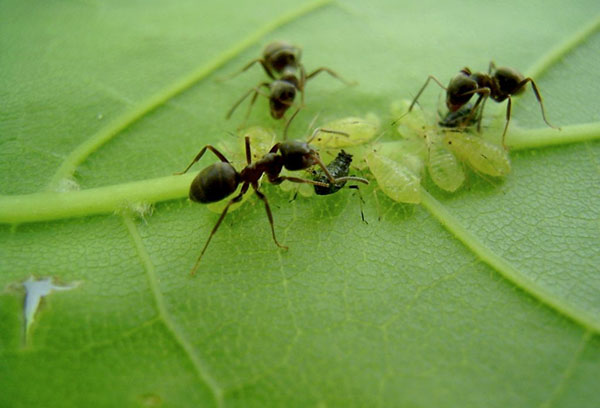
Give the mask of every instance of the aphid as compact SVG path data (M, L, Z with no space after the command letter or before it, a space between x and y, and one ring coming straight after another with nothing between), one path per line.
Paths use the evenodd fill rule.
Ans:
M530 82L536 97L540 105L543 119L548 126L555 128L546 118L541 96L533 79L529 77L525 77L513 68L503 67L496 68L494 63L490 62L488 73L472 73L470 69L465 67L452 79L446 88L436 77L430 75L413 100L409 108L409 113L431 79L446 91L446 105L450 112L455 112L463 106L477 93L478 98L473 106L469 115L474 117L478 115L478 131L480 131L482 114L486 102L489 97L496 102L501 102L508 99L506 114L506 121L502 136L502 145L505 146L505 138L510 119L512 101L511 96L521 94L525 89L525 85ZM476 113L481 103L481 107L478 114Z
M465 177L463 165L452 152L448 150L442 140L443 130L435 126L427 125L425 116L421 110L416 110L402 116L398 123L398 131L406 138L403 142L407 147L403 150L408 150L418 155L425 163L431 179L437 186L446 191L454 192L463 184ZM467 126L464 122L469 112L462 108L456 113L449 113L439 121L451 127L458 127ZM406 112L410 102L405 100L395 103L392 107L392 113Z
M252 61L238 72L243 72L258 61L272 81L264 81L247 91L232 107L225 116L228 120L236 109L249 95L253 95L249 104L245 119L247 119L258 96L261 95L269 99L271 117L275 119L280 119L294 103L297 91L301 93L301 102L293 116L286 123L284 129L284 140L287 133L287 129L293 117L304 105L304 90L306 82L322 72L326 72L349 86L354 84L341 77L334 71L326 67L321 67L308 74L300 60L301 52L299 48L283 42L275 42L268 45L263 52L263 57ZM261 88L266 88L269 92L264 92Z
M286 141L277 143L259 160L252 162L252 155L249 137L245 137L245 149L247 165L239 173L232 165L224 155L211 145L204 146L182 173L176 174L184 174L190 169L192 165L199 161L207 150L211 151L220 161L208 166L195 177L190 186L189 197L192 201L206 204L219 201L231 195L242 184L240 192L228 202L211 232L190 274L194 274L211 240L227 213L231 205L242 200L251 185L256 194L264 203L271 229L273 240L277 246L288 249L277 241L275 234L272 214L266 197L259 189L259 181L263 174L266 174L270 183L279 184L285 180L297 183L306 183L325 187L346 180L362 181L352 177L346 177L336 178L331 175L321 160L317 151L306 142L294 141ZM327 175L328 183L281 175L282 168L293 171L306 169L314 165L319 165ZM322 130L316 129L315 134Z
M400 161L394 160L379 152L375 149L367 154L365 158L369 169L377 181L378 185L384 193L392 199L399 202L419 204L421 200L420 193L420 176L411 167L410 161L414 161L418 162L419 160L406 154L402 155L405 160Z
M377 133L380 127L380 120L376 115L369 113L365 118L355 117L348 117L331 121L321 127L323 128L336 131L341 133L335 134L329 134L316 137L312 143L320 148L329 148L333 149L344 148L364 144L372 140Z
M326 166L330 174L335 178L348 176L351 162L352 162L352 155L348 154L342 149L335 158ZM327 195L332 194L340 190L345 185L346 181L345 180L338 183L330 184L325 187L318 185L314 185L314 190L317 195ZM317 170L312 178L313 180L325 183L329 180L326 175L322 170Z
M443 141L446 146L462 160L471 165L476 171L496 177L502 177L509 173L511 168L509 156L506 150L497 145L476 136L463 132L457 132L447 131L443 137Z
M426 166L432 180L437 186L446 191L453 192L457 190L463 183L465 179L465 175L462 163L459 162L454 154L446 148L441 137L438 133L429 131L425 133L427 148Z

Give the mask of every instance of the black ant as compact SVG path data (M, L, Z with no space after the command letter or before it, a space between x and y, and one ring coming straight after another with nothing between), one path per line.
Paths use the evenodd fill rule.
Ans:
M263 174L266 174L270 183L279 184L286 180L297 183L306 183L323 187L351 180L369 184L366 179L355 177L334 177L323 163L318 153L308 142L294 141L285 141L275 144L266 155L257 161L251 162L251 156L250 138L245 136L245 149L247 166L239 172L235 169L224 155L211 145L204 146L185 170L177 174L185 174L209 149L220 161L207 167L196 176L190 185L189 198L193 201L201 203L209 203L219 201L229 196L242 184L240 192L228 202L211 232L203 248L199 257L191 271L192 276L197 269L203 255L232 204L239 202L251 185L257 195L264 203L271 229L274 242L278 247L288 249L277 241L275 234L272 214L266 197L259 189L259 181ZM327 177L327 182L323 182L280 175L283 168L292 171L307 169L314 165L320 165ZM318 132L330 132L324 129L315 129L309 143Z
M455 112L463 106L477 93L478 98L471 110L470 116L475 115L480 104L479 116L477 120L477 130L481 130L481 119L485 103L490 96L495 102L501 102L508 99L506 114L506 122L502 136L502 145L505 146L505 136L510 120L512 100L511 96L521 94L525 89L525 85L530 82L536 97L540 105L543 119L548 126L555 128L546 118L541 96L534 81L530 76L526 78L513 68L505 67L496 68L494 63L490 62L488 73L472 73L470 69L465 67L452 79L446 88L436 77L430 75L411 103L409 113L431 79L433 80L446 91L446 104L450 112ZM470 121L467 117L466 122Z
M233 77L245 71L258 62L272 81L265 81L250 89L237 101L227 113L226 118L229 119L237 108L249 95L253 94L246 115L245 120L247 119L258 96L261 95L269 99L271 116L275 119L280 119L294 103L297 91L301 93L301 102L296 111L297 112L304 107L304 88L307 81L324 71L348 85L355 84L341 77L334 71L326 67L320 67L307 75L304 66L300 61L301 55L301 49L285 42L279 42L268 43L263 52L263 56L250 62L239 71L228 78ZM284 129L284 141L287 134L287 129L292 119L286 122ZM269 92L264 92L261 88L266 88Z

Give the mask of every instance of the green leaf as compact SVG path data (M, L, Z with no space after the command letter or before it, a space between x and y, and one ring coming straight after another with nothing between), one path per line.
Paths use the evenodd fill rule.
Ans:
M0 288L0 406L241 406L596 407L600 402L596 389L600 356L600 142L597 96L600 92L600 40L597 2L490 2L305 1L231 2L29 2L5 0L0 6L0 91L3 97L0 112ZM274 215L276 235L289 251L274 246L262 202L253 198L226 218L207 251L195 277L188 274L219 215L185 199L191 176L175 176L204 144L227 140L243 118L242 110L225 122L224 115L239 96L266 77L258 66L226 82L215 81L259 55L265 43L281 38L303 46L303 61L309 71L323 65L360 84L351 88L323 74L307 83L306 108L292 125L291 135L303 139L313 117L320 112L319 122L375 112L388 127L390 106L395 100L411 98L431 73L445 83L463 66L485 71L490 60L519 69L536 80L550 121L562 127L561 131L546 128L531 89L515 101L508 137L513 171L502 181L470 173L464 186L454 194L444 193L425 177L423 205L395 204L372 186L361 188L367 225L360 220L360 199L350 190L291 201L290 194L263 182ZM23 283L33 276L76 288L46 294L25 331ZM259 99L248 123L283 128L269 117L266 102ZM442 91L432 84L419 101L425 111L436 113ZM486 116L504 120L505 104L487 103ZM204 158L196 170L212 162Z

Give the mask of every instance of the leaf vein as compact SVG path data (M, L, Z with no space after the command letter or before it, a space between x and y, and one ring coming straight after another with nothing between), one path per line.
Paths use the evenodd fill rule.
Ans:
M280 27L314 10L329 4L334 0L316 0L300 7L269 22L204 65L188 74L166 88L158 92L136 106L114 119L73 150L62 163L52 177L45 190L52 191L56 189L62 179L72 176L79 165L89 156L121 132L177 95L187 90L248 48L258 42L261 38Z
M212 393L218 407L223 407L223 391L214 378L210 375L206 364L200 357L184 334L171 317L165 303L163 295L160 291L154 266L145 248L138 230L131 216L123 214L122 218L127 230L132 238L134 246L147 275L149 283L156 305L160 319L163 321L166 327L171 333L176 342L190 361L200 379L205 383Z
M586 311L563 300L536 283L503 258L495 253L483 243L480 239L472 233L439 202L425 190L421 187L422 203L427 211L431 214L450 232L470 250L484 262L500 273L503 277L543 303L594 333L600 333L600 319Z

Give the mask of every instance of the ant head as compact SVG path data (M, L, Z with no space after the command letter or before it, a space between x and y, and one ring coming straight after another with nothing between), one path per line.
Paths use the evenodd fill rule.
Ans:
M263 57L267 65L268 65L276 72L280 73L288 66L296 66L299 62L301 54L301 49L288 43L280 41L276 41L267 45L263 52Z
M501 94L508 95L515 95L519 94L523 92L525 88L521 83L524 79L523 75L514 69L507 67L500 67L495 70L493 77L496 80Z
M285 141L280 143L279 150L283 159L284 167L288 170L294 171L299 170L306 169L317 163L318 154L308 143L299 141Z
M471 78L469 68L465 68L451 80L447 88L446 103L448 110L454 112L458 110L470 100L473 95L473 91L478 88L478 84L475 80ZM469 75L466 74L468 70Z
M282 80L276 80L271 84L269 101L270 99L270 108L272 117L276 119L281 118L293 103L296 95L296 88L293 83Z

